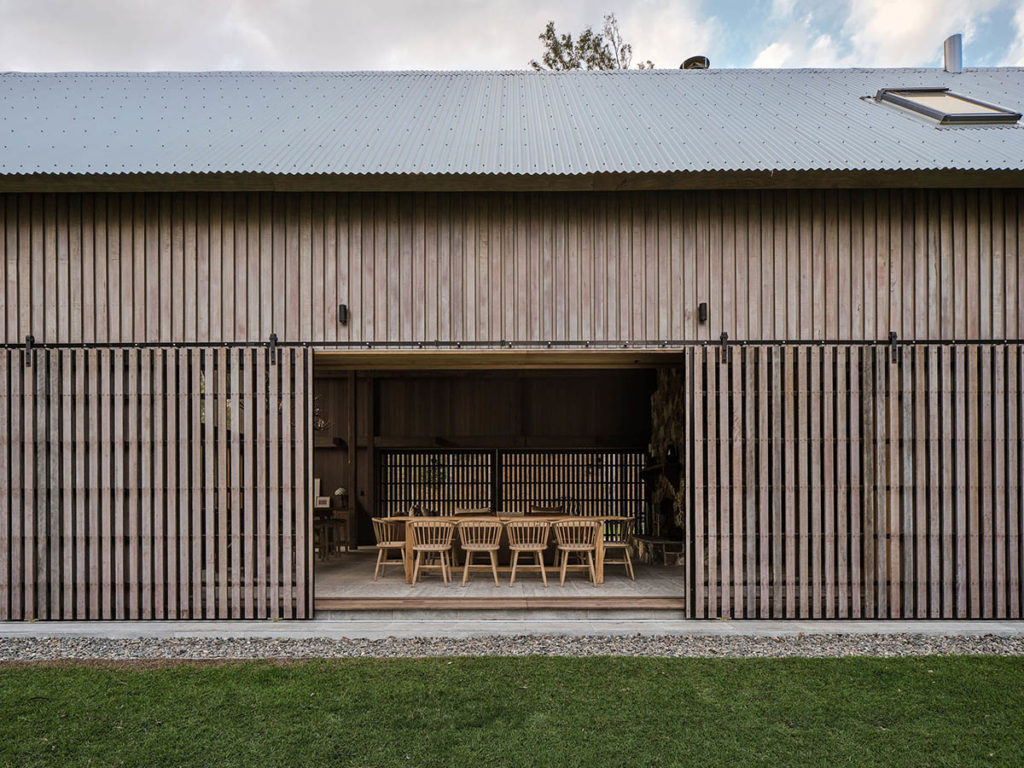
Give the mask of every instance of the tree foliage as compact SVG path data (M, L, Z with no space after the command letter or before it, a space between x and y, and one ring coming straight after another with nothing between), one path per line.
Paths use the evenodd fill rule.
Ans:
M570 34L558 34L553 21L548 21L544 32L538 37L545 49L540 61L531 60L530 65L536 70L566 71L571 70L610 70L630 68L633 54L632 46L623 40L614 12L604 16L602 31L596 33L589 25L575 38ZM648 60L637 64L638 69L653 69L653 63Z

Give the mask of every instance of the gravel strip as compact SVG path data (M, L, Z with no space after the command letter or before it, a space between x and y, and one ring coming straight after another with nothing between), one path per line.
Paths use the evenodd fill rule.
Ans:
M940 636L917 634L813 634L781 637L711 636L684 635L674 636L576 636L532 635L460 638L303 639L256 638L157 638L115 639L83 637L29 638L0 638L0 661L105 660L172 660L444 657L459 656L522 656L535 655L577 657L599 656L666 657L781 658L790 657L832 658L850 656L897 657L932 655L977 655L1024 656L1024 638L994 635Z

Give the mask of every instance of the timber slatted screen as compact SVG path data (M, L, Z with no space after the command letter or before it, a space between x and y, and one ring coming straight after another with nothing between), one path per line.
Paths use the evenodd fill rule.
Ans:
M550 505L563 504L568 514L589 516L604 515L618 515L634 517L637 521L639 533L645 533L643 511L645 454L641 451L596 451L521 450L499 452L498 490L501 510L513 513L524 513L530 504Z
M388 516L408 514L411 507L418 506L427 511L442 514L453 514L456 508L492 507L494 453L490 451L412 451L384 451L378 454L378 494L381 514Z
M865 345L768 345L691 349L684 352L689 446L685 519L690 546L686 579L692 617L1019 618L1024 612L1024 552L1021 547L1024 507L1022 496L1022 347L1010 343L987 345L908 345L892 349Z
M642 527L644 453L640 451L535 450L453 451L402 450L379 452L378 483L381 513L388 516L406 514L412 505L443 514L453 514L456 508L492 507L511 514L524 513L530 504L549 505L562 504L569 515L633 515Z
M0 422L10 425L0 439L0 619L131 619L307 617L311 614L308 427L311 354L305 349L280 349L276 365L265 347L210 347L202 348L35 349L28 366L24 349L0 349Z

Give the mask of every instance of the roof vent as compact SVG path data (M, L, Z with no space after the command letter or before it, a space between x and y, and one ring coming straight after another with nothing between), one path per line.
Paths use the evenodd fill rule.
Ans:
M700 55L687 58L680 66L680 69L689 70L705 70L710 68L710 61L706 56Z
M962 73L962 35L958 33L948 37L944 42L944 68L946 72L958 74Z

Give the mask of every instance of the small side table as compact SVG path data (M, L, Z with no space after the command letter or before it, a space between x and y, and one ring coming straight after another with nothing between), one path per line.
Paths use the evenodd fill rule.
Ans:
M331 520L337 524L335 531L338 535L335 541L335 548L340 550L340 545L344 543L344 551L349 552L356 548L357 544L357 533L355 527L355 516L353 507L349 507L341 510L333 510Z
M329 515L317 514L314 518L314 541L317 547L320 561L344 551L348 552L352 551L356 545L354 525L355 521L353 509L333 510Z

